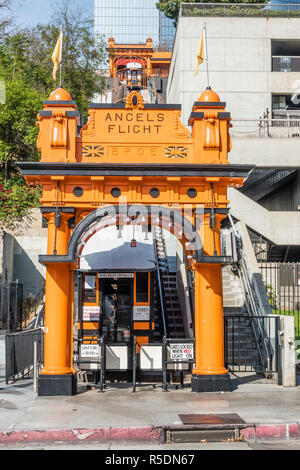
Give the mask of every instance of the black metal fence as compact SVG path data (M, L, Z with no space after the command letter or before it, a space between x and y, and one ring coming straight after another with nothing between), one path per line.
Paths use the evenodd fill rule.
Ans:
M284 263L276 262L272 263L266 262L259 263L261 272L266 288L270 304L274 314L294 316L295 320L295 336L300 338L300 263Z
M258 317L254 316L241 314L242 315L224 315L225 366L232 372L252 372L268 374L272 375L278 371L278 344L279 318L271 316L262 316Z
M6 373L6 383L30 377L31 373L33 372L34 362L34 344L37 343L37 363L39 364L43 362L44 352L44 332L40 329L36 329L32 330L29 330L16 333L7 333L5 338Z
M2 284L0 292L0 329L11 331L15 331L22 330L23 320L23 285L19 283L15 282L11 282L6 284Z

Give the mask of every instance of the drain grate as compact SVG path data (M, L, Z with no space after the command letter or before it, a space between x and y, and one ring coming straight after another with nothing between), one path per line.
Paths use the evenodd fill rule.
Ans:
M212 429L194 430L190 429L186 430L166 430L166 441L168 444L177 443L186 443L225 442L223 441L230 442L241 440L240 434L240 430L236 428L232 429Z

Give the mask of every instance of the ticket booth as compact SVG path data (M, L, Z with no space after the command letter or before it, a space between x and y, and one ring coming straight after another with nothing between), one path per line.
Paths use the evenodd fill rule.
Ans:
M153 338L153 334L158 325L155 324L154 317L153 289L154 279L154 271L139 272L92 272L86 273L78 272L77 275L80 281L77 287L81 292L81 303L78 310L78 362L80 370L99 370L100 366L98 359L100 353L99 348L99 342L102 337L106 350L106 362L105 369L109 372L130 372L132 368L132 350L134 336L136 340L138 353L141 345L151 343Z

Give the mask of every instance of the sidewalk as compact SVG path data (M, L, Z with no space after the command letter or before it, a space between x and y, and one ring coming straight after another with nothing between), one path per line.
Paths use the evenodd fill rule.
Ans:
M300 438L300 384L294 388L284 388L264 378L251 374L238 377L232 376L233 392L205 394L192 393L189 387L163 392L159 384L155 389L150 385L140 386L134 394L130 386L109 385L103 394L96 390L87 390L87 385L79 382L79 394L72 397L38 397L34 394L32 380L26 380L13 384L5 385L4 366L0 363L0 443L10 442L69 441L128 442L163 442L165 428L184 428L179 414L238 414L246 423L243 432L245 438L251 440L271 438L289 439ZM3 357L4 337L0 338L0 358Z

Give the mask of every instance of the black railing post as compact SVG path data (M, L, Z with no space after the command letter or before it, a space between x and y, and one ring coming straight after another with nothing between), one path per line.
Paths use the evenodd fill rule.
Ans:
M167 386L167 341L166 337L163 337L163 347L162 351L163 363L163 391L166 392L168 391Z
M102 394L104 392L105 378L105 348L103 336L100 339L100 381L100 385L99 390Z
M5 338L5 366L6 364L5 373L5 381L7 385L8 383L9 375L8 371L10 370L9 357L10 357L9 352L9 344L8 335L6 335Z
M137 357L136 346L137 348L136 336L134 336L133 343L133 387L132 392L136 392L136 375L137 361Z

